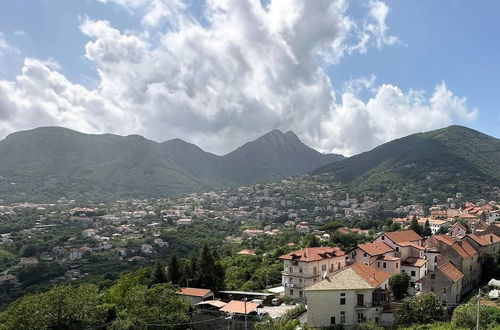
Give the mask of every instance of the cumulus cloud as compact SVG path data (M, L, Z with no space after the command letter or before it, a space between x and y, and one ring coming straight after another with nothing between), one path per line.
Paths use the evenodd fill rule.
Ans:
M428 98L423 91L402 91L396 86L385 84L376 86L376 77L360 78L345 84L343 92L336 96L330 78L325 72L325 67L341 62L342 58L355 51L365 52L368 46L380 47L395 43L397 39L389 34L385 21L389 9L380 1L368 1L364 17L356 21L349 16L347 2L342 0L272 0L264 7L259 0L207 0L202 22L190 16L186 3L170 0L98 0L120 5L130 11L140 11L143 31L120 31L104 20L83 19L80 29L90 39L85 48L85 56L97 67L99 86L94 90L70 82L58 72L58 68L34 59L27 59L21 74L13 81L0 81L0 106L0 133L40 125L60 125L88 132L138 133L157 140L179 137L199 145L209 151L224 153L247 141L275 128L295 131L307 144L327 152L335 151L350 155L403 135L452 123L458 120L473 120L477 112L466 107L466 100L455 96L442 82ZM366 101L358 95L362 92L370 95ZM175 15L175 23L168 20Z

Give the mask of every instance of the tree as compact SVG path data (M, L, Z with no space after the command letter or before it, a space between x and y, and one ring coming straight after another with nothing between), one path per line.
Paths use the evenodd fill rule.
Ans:
M167 276L165 272L165 268L161 262L160 261L156 261L153 267L152 273L151 276L151 282L154 284L162 283L166 283L168 281Z
M476 328L477 316L477 299L473 299L469 304L459 306L454 310L451 321L453 325L470 329ZM500 324L500 311L497 307L487 306L480 306L480 329L488 329L488 325L496 325Z
M217 263L207 243L206 242L202 249L199 259L199 263L197 273L197 284L199 287L211 289L219 289L223 287L224 279L224 271L221 265Z
M171 282L176 285L180 284L181 279L182 277L182 273L180 264L177 256L178 255L172 254L168 260L168 277Z
M408 326L414 324L427 324L442 320L443 316L442 304L437 296L432 292L426 292L403 301L399 310L395 312L395 317L398 324L404 326Z
M422 233L424 237L428 237L432 235L432 231L430 227L429 221L428 218L425 222L423 230L423 233Z
M310 239L308 243L308 247L319 247L320 245L320 243L317 238L316 235L312 234Z
M415 217L414 215L411 221L409 229L413 230L414 231L419 235L422 235L423 230L422 226L419 225L416 215Z
M390 289L393 294L395 299L398 300L403 299L407 292L409 286L410 280L410 276L406 273L399 273L392 275L389 279L389 285Z
M9 306L4 312L0 314L0 329L79 329L96 327L106 322L109 312L110 306L102 303L98 287L91 284L86 284L76 288L69 286L56 286L47 292L36 294L27 295L17 300Z

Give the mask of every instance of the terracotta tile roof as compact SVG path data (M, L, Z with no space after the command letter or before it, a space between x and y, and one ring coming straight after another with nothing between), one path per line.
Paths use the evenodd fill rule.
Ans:
M221 308L220 307L219 311L241 314L245 314L245 309L247 315L258 308L259 304L250 302L246 302L246 307L245 305L245 301L233 300L231 300L231 301Z
M415 257L407 257L402 263L402 265L417 267L421 267L425 265L428 261L429 260Z
M179 292L177 293L183 295L199 297L203 297L212 292L210 291L212 290L196 288L185 287L181 287Z
M306 248L294 251L280 257L280 259L285 260L294 260L306 262L310 262L333 258L338 257L345 256L345 252L340 249L341 248L335 247L317 247L313 248Z
M469 237L476 242L482 246L486 246L500 242L500 237L494 234L487 234L479 236L475 234L469 234L468 237Z
M378 257L377 258L376 260L395 261L401 260L401 258L390 256L386 256L382 255Z
M390 274L375 268L361 264L355 264L332 275L326 279L312 285L305 289L307 291L349 290L368 289L372 289L378 286L391 276Z
M456 282L461 279L464 275L461 271L454 266L451 262L448 262L436 268L440 271L445 275L451 280L454 282Z
M213 306L219 308L220 308L226 305L226 303L219 300L206 300L195 304L196 306L207 305Z
M473 256L478 254L477 250L475 250L473 246L468 242L464 240L464 241L461 242L461 246L465 252L470 256L468 257L473 257Z
M367 283L373 287L377 287L381 284L391 276L391 274L385 272L375 268L362 264L353 264L350 268Z
M420 250L425 250L425 247L418 245L412 242L401 242L397 243L398 245L403 246L410 246L414 248L416 248Z
M438 235L434 235L430 237L433 238L437 240L450 246L454 244L456 242L451 237L445 234L442 234Z
M375 242L377 243L358 244L357 248L359 248L371 256L374 256L394 251L394 249L385 243L383 242Z
M394 243L405 242L410 241L408 242L418 241L422 240L422 237L412 230L402 230L404 231L384 232L383 235L384 235L394 242Z
M254 256L256 255L254 251L249 249L244 249L240 251L236 254L241 255L254 255Z

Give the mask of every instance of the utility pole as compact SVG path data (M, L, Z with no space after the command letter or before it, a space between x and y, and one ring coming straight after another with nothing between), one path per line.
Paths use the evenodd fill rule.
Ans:
M478 292L478 296L477 311L477 315L476 330L479 330L480 320L480 305L481 293L481 289L479 289Z
M244 320L245 330L247 330L247 311L246 306L247 302L247 298L245 296L244 301Z

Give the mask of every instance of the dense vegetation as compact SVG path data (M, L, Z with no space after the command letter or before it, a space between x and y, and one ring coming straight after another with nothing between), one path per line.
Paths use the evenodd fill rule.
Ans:
M458 126L451 126L446 128L428 132L415 134L386 143L372 150L320 168L314 172L318 174L329 172L335 180L349 184L353 192L366 194L375 197L382 197L410 199L416 196L428 195L428 201L434 198L445 198L454 195L459 192L470 198L485 197L485 189L490 185L498 185L500 181L500 140L470 129Z

